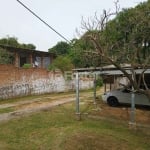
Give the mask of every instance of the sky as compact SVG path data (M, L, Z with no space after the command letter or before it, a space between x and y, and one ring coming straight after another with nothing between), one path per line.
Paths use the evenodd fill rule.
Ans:
M19 0L23 3L41 18L62 35L68 40L72 40L73 38L77 38L77 34L76 29L81 30L81 21L82 17L86 19L90 17L94 16L96 11L98 15L102 14L103 10L114 10L114 0ZM50 29L34 16L15 0L0 0L0 38L11 37L16 37L19 43L24 43L26 44L31 43L35 45L37 50L46 51L54 46L61 41L66 41ZM120 9L134 7L141 2L146 0L119 0Z

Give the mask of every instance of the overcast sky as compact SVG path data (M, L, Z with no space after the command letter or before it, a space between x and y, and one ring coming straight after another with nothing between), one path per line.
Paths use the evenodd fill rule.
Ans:
M51 26L69 40L73 39L77 36L76 32L76 28L80 29L81 25L81 20L82 16L86 18L93 16L95 12L100 15L104 9L108 10L109 9L114 9L114 0L19 0L32 10ZM41 22L29 12L15 0L0 0L0 38L3 38L9 36L18 38L19 43L27 43L25 44L31 43L36 46L38 50L46 51L55 45L60 41L65 41L55 33L55 32L51 30ZM121 8L126 8L133 7L139 3L146 0L120 0L119 4Z

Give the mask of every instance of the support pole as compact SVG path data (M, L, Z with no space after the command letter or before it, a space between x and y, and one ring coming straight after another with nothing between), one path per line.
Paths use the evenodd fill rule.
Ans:
M93 94L94 98L94 104L96 104L96 74L94 74L94 94L93 92L94 96Z
M130 128L135 129L136 128L135 115L135 96L134 87L132 87L131 100L131 105L130 118L129 126Z
M133 125L135 122L135 95L134 91L132 91L131 98L131 112L130 121Z
M76 114L80 114L80 110L79 103L80 102L79 97L79 73L77 71L76 76Z

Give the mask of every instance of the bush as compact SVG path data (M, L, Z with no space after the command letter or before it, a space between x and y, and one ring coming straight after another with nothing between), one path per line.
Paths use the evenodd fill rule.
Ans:
M71 71L73 69L73 65L69 57L65 56L58 56L53 62L50 66L49 64L48 70L53 71L56 69L60 69L60 71L64 74L65 71Z
M32 68L32 65L30 64L25 64L24 63L23 68L27 69Z
M7 51L6 49L0 48L0 64L12 64L14 59L14 58L13 54Z
M103 86L103 82L102 78L98 77L98 79L96 81L96 86L99 87Z
M48 71L55 71L56 69L57 68L53 65L55 64L50 64L48 67Z

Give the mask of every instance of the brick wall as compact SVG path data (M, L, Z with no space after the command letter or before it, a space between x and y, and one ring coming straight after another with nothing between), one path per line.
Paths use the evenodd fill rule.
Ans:
M35 94L41 94L53 92L61 92L75 89L75 81L74 77L72 80L65 80L64 76L59 72L55 72L55 73L47 71L48 70L38 68L34 68L28 69L18 68L11 65L0 65L0 99L5 99L15 97L28 95ZM85 78L80 80L80 87L81 89L90 88L93 86L93 80L91 79L85 80Z

